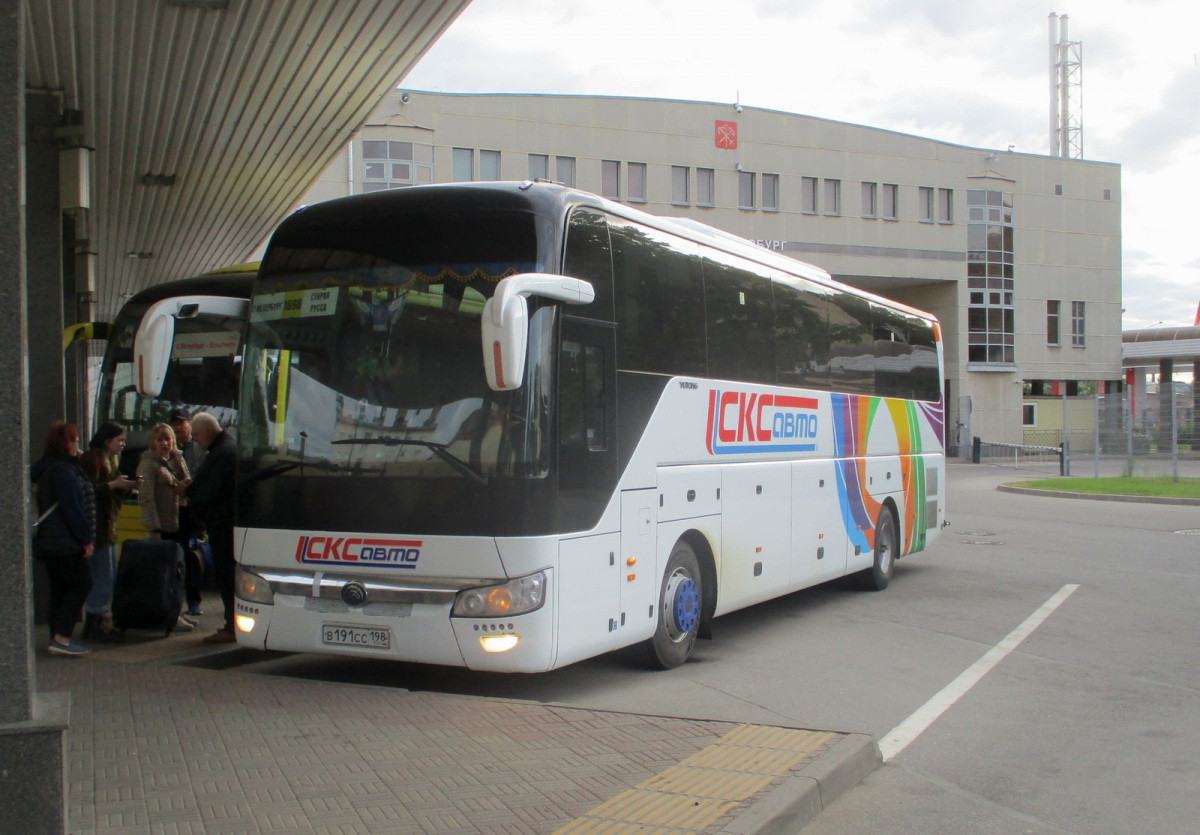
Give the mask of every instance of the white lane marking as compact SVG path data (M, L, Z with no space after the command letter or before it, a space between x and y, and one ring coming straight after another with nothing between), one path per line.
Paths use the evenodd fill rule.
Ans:
M884 737L879 743L883 761L887 762L902 751L991 670L1031 634L1075 591L1079 588L1079 584L1067 584L1007 636L949 684Z

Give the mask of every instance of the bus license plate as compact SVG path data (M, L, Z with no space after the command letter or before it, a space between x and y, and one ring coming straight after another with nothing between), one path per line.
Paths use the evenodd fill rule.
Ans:
M364 627L332 624L323 624L321 631L323 644L330 645L386 649L390 649L390 629L384 628L368 628Z

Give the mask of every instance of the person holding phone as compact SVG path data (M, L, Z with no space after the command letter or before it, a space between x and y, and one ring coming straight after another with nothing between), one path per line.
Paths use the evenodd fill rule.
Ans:
M93 584L84 606L84 623L82 638L86 641L120 641L124 637L112 627L111 606L116 563L117 524L121 506L125 499L138 484L137 480L125 476L118 469L120 455L126 444L126 429L115 421L105 421L97 430L90 441L89 449L80 456L80 463L94 490L96 505L96 536L94 553L87 563Z

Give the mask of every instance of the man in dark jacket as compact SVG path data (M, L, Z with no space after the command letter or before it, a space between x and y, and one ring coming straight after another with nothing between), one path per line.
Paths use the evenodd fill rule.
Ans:
M214 575L224 608L225 626L203 640L207 643L224 643L236 641L234 629L235 593L234 523L236 442L230 434L222 430L217 420L211 414L200 412L191 419L193 438L207 453L193 476L193 482L187 492L191 512L207 529L214 560Z

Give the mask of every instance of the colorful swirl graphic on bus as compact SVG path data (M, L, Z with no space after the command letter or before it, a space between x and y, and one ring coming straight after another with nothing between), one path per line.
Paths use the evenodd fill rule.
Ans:
M818 402L815 398L730 391L710 390L709 398L706 441L708 452L715 455L763 452L810 452L816 450L819 426L817 410Z
M376 567L415 569L419 560L422 541L387 538L364 538L321 536L300 536L294 556L297 562L309 564L326 564L331 563L368 565Z
M889 415L900 457L900 482L903 499L900 523L904 554L919 550L925 546L927 526L926 478L921 439L921 425L927 422L936 432L941 430L941 410L937 404L918 404L910 401L838 394L832 396L834 422L834 440L838 490L844 525L852 543L865 552L874 549L874 528L883 504L870 494L867 472L868 437L878 408L885 408Z

